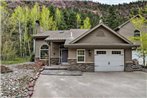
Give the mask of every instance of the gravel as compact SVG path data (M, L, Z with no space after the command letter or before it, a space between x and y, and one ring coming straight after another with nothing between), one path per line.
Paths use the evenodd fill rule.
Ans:
M37 71L37 67L35 67L34 63L27 63L25 64L9 65L4 65L6 66L13 70L13 72L1 74L1 98L27 98L28 94L28 84L32 76L33 78L36 75Z

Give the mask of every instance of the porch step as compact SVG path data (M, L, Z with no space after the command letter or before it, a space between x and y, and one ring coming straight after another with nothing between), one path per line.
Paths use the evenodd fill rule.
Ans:
M40 73L43 75L52 75L65 76L82 76L82 72L80 71L76 71L62 70L44 70Z
M68 70L69 66L65 66L57 65L53 65L51 66L44 66L43 70Z

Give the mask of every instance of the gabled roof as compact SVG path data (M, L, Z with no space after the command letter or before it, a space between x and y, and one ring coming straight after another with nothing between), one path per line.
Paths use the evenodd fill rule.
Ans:
M128 20L114 29L116 31L123 27L125 25L129 23L130 21L131 23L131 20L135 18L139 17L141 16L137 15L133 17Z
M75 43L90 33L101 26L102 26L108 30L121 39L129 44L133 44L133 43L121 35L114 31L110 28L102 23L100 23L100 24L89 30L78 37L69 43L70 44L74 44Z

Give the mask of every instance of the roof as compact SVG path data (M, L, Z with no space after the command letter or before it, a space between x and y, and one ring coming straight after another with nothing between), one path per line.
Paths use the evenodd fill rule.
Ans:
M35 38L37 38L44 37L45 39L45 41L65 41L64 45L67 47L70 46L94 46L94 47L97 46L110 46L110 44L94 44L94 43L90 45L87 43L88 44L74 43L81 39L85 36L92 32L96 29L100 27L101 26L102 26L111 32L119 38L123 40L123 41L127 43L125 44L120 45L120 43L112 43L111 46L115 46L120 47L118 46L128 47L132 47L133 45L133 43L123 36L113 30L107 26L102 23L99 24L93 28L89 30L87 29L72 29L68 30L52 31L47 31L43 33L39 33L32 36Z
M110 31L115 35L129 44L133 44L133 43L121 35L114 31L110 28L102 23L100 23L100 24L89 30L78 37L70 42L70 44L73 44L79 40L93 31L101 26L102 26Z
M49 34L49 36L44 40L66 40L71 39L72 40L76 38L87 31L87 29L69 29L71 30L61 31L53 32Z
M130 23L132 19L133 19L141 16L137 15L133 17L128 20L114 29L115 31L119 31L119 29L120 29L126 25L126 24ZM144 32L142 31L147 31L147 26L146 28L147 25L143 25L145 26L142 26L141 31Z

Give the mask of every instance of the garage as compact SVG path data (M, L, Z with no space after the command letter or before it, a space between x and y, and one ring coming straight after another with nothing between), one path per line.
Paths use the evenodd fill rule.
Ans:
M95 60L94 58L95 66L95 71L124 71L124 50L122 49L95 49L95 58L94 56Z

